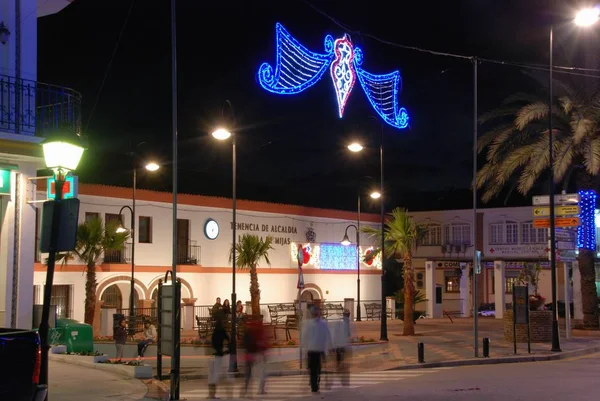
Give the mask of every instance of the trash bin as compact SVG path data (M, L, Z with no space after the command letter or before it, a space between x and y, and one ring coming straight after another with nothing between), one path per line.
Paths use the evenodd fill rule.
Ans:
M62 329L63 333L64 343L66 346L66 351L70 353L76 353L93 352L94 348L93 339L93 329L91 325L79 322L73 319L57 319L57 330Z
M50 328L48 334L48 344L53 345L65 345L64 328L62 327L58 327L56 328Z

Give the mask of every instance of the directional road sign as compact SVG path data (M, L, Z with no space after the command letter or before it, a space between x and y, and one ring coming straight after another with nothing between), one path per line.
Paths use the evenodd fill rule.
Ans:
M561 251L557 252L558 260L564 262L572 262L576 261L577 257L576 250L559 250Z
M572 194L555 194L554 199L555 204L575 204L579 203L580 197L579 199L579 194L576 193ZM545 206L550 204L549 195L543 195L541 196L534 196L532 202L533 206Z
M566 206L555 206L555 216L560 216L579 215L579 205L568 205ZM534 217L546 217L550 215L550 207L533 207L533 213Z
M570 217L566 218L555 218L555 227L576 227L580 225L580 221L579 217ZM534 219L533 224L535 228L550 228L550 218L543 218L541 219Z

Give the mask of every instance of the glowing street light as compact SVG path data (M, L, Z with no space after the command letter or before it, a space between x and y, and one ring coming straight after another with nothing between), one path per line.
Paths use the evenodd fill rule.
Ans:
M160 167L160 165L154 162L150 162L145 166L146 170L153 172L157 171Z
M347 246L351 245L351 240L350 242L349 238L347 234L345 234L341 242L340 242L342 246Z
M371 193L370 196L373 199L379 199L381 197L381 193L377 191L375 191Z
M586 8L579 11L576 15L574 22L576 25L584 27L590 26L597 22L600 17L600 8L593 7L595 8Z
M357 142L353 142L347 146L348 149L353 152L359 152L363 150L363 146L359 143Z
M219 128L213 132L212 135L215 139L221 140L225 140L231 137L232 136L231 132L224 128Z

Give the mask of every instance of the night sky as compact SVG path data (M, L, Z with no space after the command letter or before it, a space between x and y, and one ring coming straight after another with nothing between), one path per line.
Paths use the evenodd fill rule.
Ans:
M355 209L357 193L378 185L380 123L368 118L374 113L357 82L343 117L339 120L333 87L328 74L313 87L299 95L284 97L265 92L256 82L256 72L262 62L275 62L275 22L280 22L309 50L322 51L325 34L341 37L346 31L302 0L270 1L177 1L179 134L179 192L231 197L231 142L217 142L209 134L221 120L221 110L227 98L234 104L238 150L238 198L346 209ZM400 131L385 125L385 185L388 195L386 207L405 206L412 210L470 207L472 168L472 62L437 56L380 43L367 35L401 44L485 58L542 64L548 63L548 23L557 23L556 64L579 64L582 44L592 43L594 34L575 33L559 24L570 17L578 2L541 0L370 1L313 1L309 2L351 29L352 42L364 50L364 68L373 73L387 73L399 68L404 82L399 102L410 111L410 128ZM138 186L153 189L171 191L171 81L170 11L169 0L136 0L109 70L109 63L132 0L78 0L60 13L39 19L38 80L79 90L83 96L83 127L90 143L78 173L82 181L127 186L131 185L131 158L127 155L141 140L148 143L138 148L144 157L153 154L165 165L158 175L140 175ZM481 113L499 105L502 99L513 93L538 91L539 85L520 68L482 62L479 66L479 108ZM372 147L366 152L351 155L344 146L353 138L360 138ZM524 198L511 196L508 205L526 203ZM378 205L366 205L374 211Z

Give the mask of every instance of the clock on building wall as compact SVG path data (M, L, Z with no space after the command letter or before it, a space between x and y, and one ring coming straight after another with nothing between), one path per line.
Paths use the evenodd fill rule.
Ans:
M219 234L219 225L214 219L210 218L205 222L204 229L204 233L207 238L211 240L213 240L217 238Z

